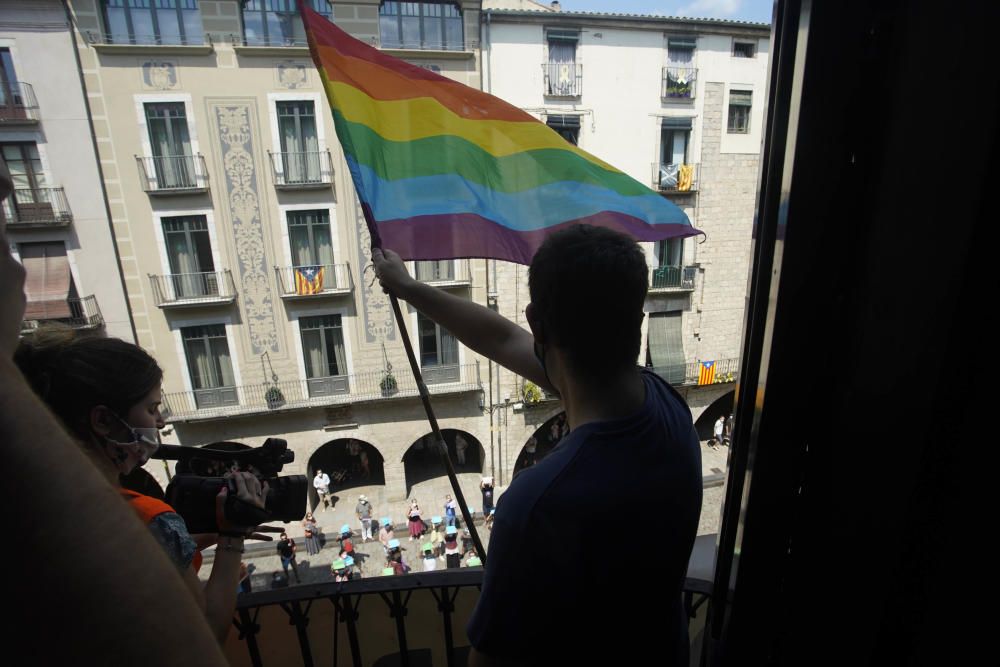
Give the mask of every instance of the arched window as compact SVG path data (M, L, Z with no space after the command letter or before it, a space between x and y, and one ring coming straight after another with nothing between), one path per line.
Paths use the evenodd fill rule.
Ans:
M404 2L386 0L382 2L379 9L381 47L388 48L442 50L464 50L464 31L461 11L457 3L440 1Z
M201 45L204 40L200 14L197 0L105 0L102 5L105 28L105 42L117 44Z

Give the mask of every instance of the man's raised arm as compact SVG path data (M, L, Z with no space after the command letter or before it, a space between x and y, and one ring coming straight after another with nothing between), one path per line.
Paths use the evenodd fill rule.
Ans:
M375 249L372 257L379 280L385 290L404 300L453 334L466 346L539 385L551 389L533 349L534 339L531 333L486 307L415 280L410 276L401 258L393 251Z

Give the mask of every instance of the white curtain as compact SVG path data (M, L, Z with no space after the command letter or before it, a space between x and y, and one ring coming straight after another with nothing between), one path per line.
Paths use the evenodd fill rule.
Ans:
M678 384L684 382L685 368L685 362L681 329L681 317L679 313L655 313L650 315L649 324L648 343L649 357L656 372L668 382L672 384Z
M575 90L575 83L576 77L575 64L576 42L559 40L549 42L549 60L548 65L549 93L559 95L571 95Z
M448 331L443 327L439 327L440 333L441 348L439 357L441 365L454 365L458 364L458 343L456 338Z
M302 331L303 350L305 358L307 378L327 377L328 373L325 361L325 356L323 352L323 343L320 329Z
M221 381L221 386L229 387L235 385L235 378L233 373L230 355L228 348L228 341L224 338L216 338L211 340L211 347L217 363L218 369L218 376Z
M335 328L327 329L328 339L330 344L328 349L332 348L333 355L337 366L336 371L336 375L347 375L347 368L346 357L344 351L343 337L341 328Z

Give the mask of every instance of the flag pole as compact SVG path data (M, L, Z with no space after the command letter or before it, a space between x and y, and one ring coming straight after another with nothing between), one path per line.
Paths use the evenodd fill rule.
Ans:
M396 322L399 329L412 373L429 423L456 500L461 510L463 519L470 532L478 556L485 567L486 561L486 552L473 520L463 493L461 489L445 442L432 407L428 391L419 368L397 297L392 292L388 294ZM371 250L383 250L381 238L369 207L362 203L362 211L371 236Z

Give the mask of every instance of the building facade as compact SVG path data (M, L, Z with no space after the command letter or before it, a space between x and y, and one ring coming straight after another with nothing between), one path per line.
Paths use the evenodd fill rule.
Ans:
M74 53L73 35L63 4L55 0L32 0L24 2L0 4L0 151L12 175L15 190L0 209L7 226L7 235L13 253L26 268L27 307L22 330L28 333L43 322L60 322L81 330L96 331L133 341L133 331L113 243L95 147L88 120L87 101Z
M296 455L284 474L331 472L335 487L365 493L383 508L415 496L433 501L447 486L428 443L429 430L387 298L368 269L370 240L293 2L73 0L70 9L117 251L139 344L153 354L165 370L163 411L168 422L165 441L195 446L226 441L258 446L267 436L284 438ZM311 5L360 40L529 110L567 138L676 200L709 238L646 248L654 272L641 359L678 384L697 384L696 361L738 357L766 67L767 27L715 22L574 15L548 11L483 11L479 2L338 2L312 1ZM475 508L480 474L492 474L501 486L566 432L558 400L525 400L525 382L458 343L450 334L403 304L407 328L467 495ZM461 260L414 264L417 277L491 308L526 327L522 311L528 300L525 268L495 261ZM731 380L686 390L696 413L733 388ZM736 42L753 46L745 62L735 62ZM698 75L668 72L671 57ZM164 483L169 472L155 463L147 466Z

